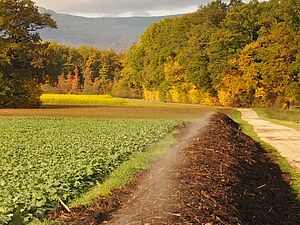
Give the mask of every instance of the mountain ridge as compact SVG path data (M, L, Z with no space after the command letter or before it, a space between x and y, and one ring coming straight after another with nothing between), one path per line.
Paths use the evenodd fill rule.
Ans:
M43 40L54 41L58 43L76 47L83 45L94 47L106 50L111 49L118 51L126 50L134 43L138 41L140 35L153 23L158 22L166 18L176 17L181 15L162 16L144 17L137 16L135 17L101 17L91 18L80 16L58 13L54 11L39 7L39 11L42 13L47 13L51 14L53 19L57 22L58 29L44 29L39 32Z

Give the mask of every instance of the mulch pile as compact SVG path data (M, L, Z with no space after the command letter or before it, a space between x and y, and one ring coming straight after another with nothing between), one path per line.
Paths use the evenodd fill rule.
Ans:
M300 224L300 206L290 188L288 175L281 172L279 166L271 156L249 137L242 133L236 123L224 114L218 113L213 115L209 123L188 148L183 151L185 161L180 169L181 173L177 178L181 190L179 196L181 200L180 210L181 218L181 222L175 217L173 221L177 223L210 224L253 224L261 225L274 224L278 225L289 224Z
M174 178L174 185L176 189L177 204L174 208L174 213L169 216L167 224L199 224L212 225L216 224L229 225L239 224L264 225L272 224L277 225L293 225L300 224L300 203L296 200L296 196L292 191L288 174L283 174L278 165L269 153L265 151L249 137L242 133L237 124L224 114L216 113L210 119L208 123L190 143L186 148L182 149L180 153L183 159ZM63 224L98 224L109 219L111 214L120 207L134 191L140 179L141 174L137 179L121 190L117 190L107 197L100 198L96 204L88 208L82 207L72 209L72 213L67 213L62 210L53 212L51 217Z

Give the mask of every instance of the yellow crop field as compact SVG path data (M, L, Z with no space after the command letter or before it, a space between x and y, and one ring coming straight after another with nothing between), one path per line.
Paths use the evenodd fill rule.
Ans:
M121 99L111 97L113 96L105 95L79 95L59 94L44 94L41 96L41 100L43 104L60 105L98 105L119 106L126 105L128 101Z

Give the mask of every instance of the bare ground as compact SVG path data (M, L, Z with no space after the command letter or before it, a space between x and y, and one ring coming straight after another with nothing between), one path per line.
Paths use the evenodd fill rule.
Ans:
M194 119L201 118L208 113L213 111L214 109L210 107L196 107L192 106L170 107L140 107L118 106L45 106L45 108L37 109L0 109L0 116L8 117L6 116L19 117L35 117L39 116L44 117L85 117L83 118L92 117L98 118L121 119L186 119Z
M289 176L281 172L277 164L268 153L263 150L250 138L240 131L237 124L223 114L218 113L211 116L207 124L201 129L194 128L189 135L192 139L187 137L181 140L182 144L172 148L168 154L156 163L147 171L142 173L133 181L122 189L114 191L110 196L100 198L95 204L89 207L81 207L73 209L71 213L67 213L62 210L54 212L51 217L62 224L194 224L203 224L208 225L219 224L276 225L286 224L295 225L300 223L300 205L289 184Z

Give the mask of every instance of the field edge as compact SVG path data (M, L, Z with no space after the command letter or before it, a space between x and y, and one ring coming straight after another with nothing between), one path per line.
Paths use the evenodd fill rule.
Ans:
M135 154L127 161L124 162L104 180L104 182L93 187L88 191L79 197L70 202L67 206L70 208L75 208L81 206L88 206L93 204L98 198L102 196L106 196L110 194L115 190L120 189L125 186L132 181L139 172L146 169L150 166L152 162L158 159L168 152L172 145L176 144L177 140L175 136L181 131L177 128L162 139L148 147L145 151ZM35 220L30 223L30 225L50 225L57 223L54 221L49 220L41 221Z
M134 154L129 160L122 163L116 170L112 172L104 182L93 187L87 192L80 197L72 201L69 205L71 208L76 207L80 205L89 205L93 203L99 196L106 196L110 194L113 190L121 188L131 181L139 171L143 170L148 168L152 161L159 158L168 151L171 145L175 144L176 140L174 136L177 131L175 130L169 134L157 143L153 143L149 148L144 151L140 153Z
M266 109L256 108L252 109L257 113L260 118L277 124L286 126L296 130L300 132L300 123L297 121L283 120L279 119L275 119L270 116L267 112Z

